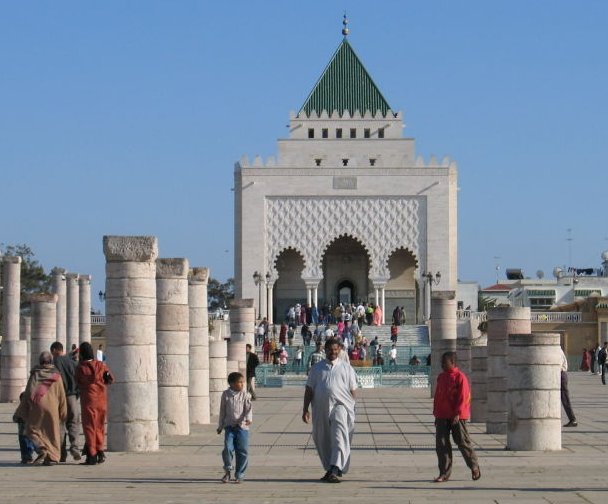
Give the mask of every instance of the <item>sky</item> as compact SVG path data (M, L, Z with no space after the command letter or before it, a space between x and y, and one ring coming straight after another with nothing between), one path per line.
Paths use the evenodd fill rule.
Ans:
M608 142L608 30L608 1L498 0L287 1L281 0L215 2L182 0L32 1L15 2L0 0L0 244L28 244L47 271L55 266L93 275L93 293L104 289L103 235L157 235L161 257L188 257L192 266L209 266L213 277L223 280L233 275L233 164L245 155L275 156L277 139L287 137L288 113L299 109L340 43L343 13L349 17L350 42L392 108L405 114L405 136L417 138L417 153L425 158L448 155L459 164L459 278L487 286L504 277L505 268L522 268L528 277L540 270L549 278L554 266L599 267L601 251L608 249L606 209Z

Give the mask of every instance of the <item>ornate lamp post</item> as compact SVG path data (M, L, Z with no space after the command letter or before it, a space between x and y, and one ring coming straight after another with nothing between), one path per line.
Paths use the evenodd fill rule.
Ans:
M428 288L426 288L425 317L428 321L431 317L431 300L432 288L433 284L438 285L441 280L441 274L439 271L434 274L431 272L427 272L422 274L421 278L428 284Z
M263 276L261 273L256 270L253 275L253 279L256 286L258 286L258 291L259 289L258 296L258 320L261 320L261 302L262 292Z

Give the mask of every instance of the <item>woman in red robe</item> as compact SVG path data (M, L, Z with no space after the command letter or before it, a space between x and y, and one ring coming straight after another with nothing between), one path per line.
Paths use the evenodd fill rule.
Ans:
M114 378L107 366L101 361L94 360L94 352L90 343L84 342L80 345L79 354L80 361L76 371L76 378L80 393L83 432L85 437L86 459L85 464L92 465L105 461L104 447L105 437L105 423L107 411L107 394L106 387L113 382Z
M580 368L581 371L590 371L591 365L591 357L589 353L585 347L583 351L581 363Z

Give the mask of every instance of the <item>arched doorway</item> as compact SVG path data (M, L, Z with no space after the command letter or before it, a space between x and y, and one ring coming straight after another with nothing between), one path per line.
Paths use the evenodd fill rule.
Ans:
M274 286L273 295L273 320L278 323L284 322L286 313L289 307L298 303L304 305L306 302L306 287L302 277L302 271L305 266L303 257L296 249L284 249L276 258L275 265L278 277Z
M359 241L349 236L342 236L333 241L327 248L323 256L323 278L319 290L319 304L327 304L334 306L341 301L354 303L367 299L369 290L368 279L370 261L367 251Z
M405 324L417 324L419 321L418 307L420 306L419 297L419 291L415 276L417 261L414 255L407 249L401 248L394 251L390 256L388 260L388 267L390 274L390 278L385 288L386 319L387 323L391 322L394 309L398 306L405 309Z
M355 302L356 297L356 293L354 285L350 280L344 280L339 283L337 287L338 293L338 299L340 303L345 304L349 304Z

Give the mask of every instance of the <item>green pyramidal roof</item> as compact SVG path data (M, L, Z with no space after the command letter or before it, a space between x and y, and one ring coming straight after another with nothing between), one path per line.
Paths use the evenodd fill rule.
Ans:
M330 115L335 109L342 116L347 111L352 116L357 109L362 115L368 111L375 115L378 110L385 116L390 107L345 37L340 45L299 112L310 116L313 111L319 114L324 110Z

